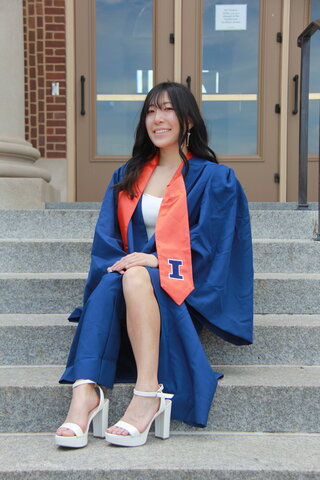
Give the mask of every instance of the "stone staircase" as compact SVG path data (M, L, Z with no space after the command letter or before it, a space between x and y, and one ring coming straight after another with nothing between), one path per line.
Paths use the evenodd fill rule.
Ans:
M219 384L207 429L196 429L172 421L172 436L167 442L151 437L143 448L132 449L109 446L102 440L90 437L88 448L76 450L59 449L54 446L52 431L64 420L70 399L71 388L58 384L75 327L67 321L67 313L81 303L83 290L90 259L91 240L98 213L96 204L48 204L46 209L35 211L0 211L0 479L94 479L146 479L289 480L320 479L320 243L312 240L315 229L316 211L296 211L294 205L251 204L255 265L255 344L247 347L233 347L205 331L202 336L206 352L215 369L226 374ZM110 423L115 422L122 414L131 396L132 386L121 384L107 392L111 402Z

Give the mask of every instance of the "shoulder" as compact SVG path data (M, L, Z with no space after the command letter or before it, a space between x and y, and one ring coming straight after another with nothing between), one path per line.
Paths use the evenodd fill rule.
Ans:
M223 164L219 164L203 159L195 157L189 160L190 170L197 176L198 180L204 182L209 185L216 186L223 185L227 186L235 182L236 180L235 174L233 169Z

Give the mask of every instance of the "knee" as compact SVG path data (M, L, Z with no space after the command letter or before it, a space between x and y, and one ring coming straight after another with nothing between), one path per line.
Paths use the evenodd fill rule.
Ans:
M145 267L141 266L137 266L129 269L123 274L123 287L124 293L130 294L139 295L139 292L144 291L147 289L151 289L152 287L151 281L148 272Z

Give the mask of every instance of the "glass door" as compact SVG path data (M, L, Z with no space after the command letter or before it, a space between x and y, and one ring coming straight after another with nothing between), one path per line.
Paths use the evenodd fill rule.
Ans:
M280 47L276 40L276 33L280 30L281 6L279 1L247 0L246 2L237 0L203 0L201 101L203 114L209 130L210 144L220 160L234 168L244 187L250 201L278 201L278 139L279 117L276 106L279 102L279 65Z
M294 78L297 78L300 86L300 68L301 50L297 45L297 38L311 21L320 18L320 0L292 0L291 4L290 27L289 75L290 86L289 91L288 128L288 174L287 189L288 193L287 197L288 201L297 201L298 197L298 173L299 151L299 100L298 103L298 108L294 110L295 89ZM320 32L316 32L311 39L310 52L310 69L309 102L308 141L308 201L316 201L318 196L317 191L317 186L319 155L319 136L320 104L320 64L319 60L320 44Z
M140 108L147 92L152 88L154 82L172 75L173 65L173 47L169 40L173 27L173 0L76 0L75 5L76 31L77 119L77 201L101 201L104 192L114 170L127 160L131 155L134 139L134 132L138 121Z

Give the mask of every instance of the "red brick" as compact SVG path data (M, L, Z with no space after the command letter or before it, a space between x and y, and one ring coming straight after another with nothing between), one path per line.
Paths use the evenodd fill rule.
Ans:
M37 35L38 40L43 40L44 34L44 33L43 29L39 29L38 28Z
M65 136L59 136L51 135L49 136L48 137L48 141L54 142L55 143L64 142L65 140Z
M44 67L43 65L39 65L38 68L38 74L39 76L43 76L44 74Z
M54 18L54 22L57 23L63 23L63 24L65 23L65 19L64 15L58 15L60 16L55 16Z
M33 17L29 17L28 20L28 27L34 29L35 27L35 18Z
M66 124L65 120L59 120L55 119L53 120L48 120L47 123L48 126L54 126L52 127L59 126L65 126ZM53 118L53 116L49 117L49 116L50 112L47 116L48 116L48 118ZM52 113L51 115L53 115Z
M57 7L65 7L65 0L54 0L54 5Z
M39 122L45 122L45 115L44 113L40 113L39 112L38 117Z
M54 54L54 50L51 48L46 48L45 50L45 54L48 56L52 56Z
M55 146L55 148L57 151L64 152L66 150L66 146L65 143L63 144L59 144Z
M46 29L47 31L54 32L59 32L64 31L65 27L65 25L63 24L47 24Z
M64 8L50 8L46 7L45 10L45 14L48 15L64 15Z
M57 104L66 104L66 100L65 96L60 95L58 96L53 97L54 99L54 103Z
M66 135L66 128L56 128L55 131L56 134Z
M51 151L55 150L54 149L54 144L47 143L47 149Z
M47 110L50 111L57 111L61 112L63 108L62 107L61 105L60 105L51 104L47 106Z
M29 42L34 42L35 40L35 31L33 31L29 30L28 33Z
M49 48L61 48L65 47L65 42L63 41L55 40L51 40L46 42L46 46Z
M65 33L62 33L56 32L53 34L53 38L57 40L64 39L65 41Z
M53 57L48 57L46 61L47 61L47 63L53 64L60 63L58 64L62 63L65 63L65 58L63 57L51 56Z
M40 4L37 4L36 7L36 11L37 15L41 15L42 17L43 13L43 6L40 2Z
M36 62L35 61L35 55L30 55L29 58L29 62L30 66L35 66Z
M53 23L53 17L48 15L47 15L46 14L45 19L46 24L51 23Z
M58 120L63 119L65 122L66 117L66 114L65 113L57 112L54 114L54 118L56 119L60 119ZM61 123L57 123L57 125L62 125ZM66 123L62 124L65 125L65 124Z
M35 115L37 112L37 108L35 103L32 103L30 106L30 110L31 114Z
M66 72L66 65L64 64L58 64L60 65L55 65L54 68L55 71Z
M66 51L65 48L59 48L61 49L56 49L55 51L55 55L59 56L61 55L65 56L66 55Z
M37 119L36 115L31 115L30 122L31 126L34 127L37 125Z
M45 146L45 136L43 135L39 135L38 139L38 143L39 147L41 147Z
M54 133L54 128L47 128L47 135L55 134Z
M32 102L36 102L36 93L34 92L30 92L30 101Z
M43 125L39 125L39 134L42 134L42 136L45 132L45 126Z
M44 62L44 56L42 52L40 53L38 53L37 56L37 60L38 64L43 64Z
M46 31L46 39L50 40L51 38L52 40L53 36L52 32L50 32Z
M41 113L42 112L45 110L45 102L43 101L39 101L38 104L38 109ZM44 120L40 120L40 117L39 119L39 123L40 121L44 122Z
M30 15L34 15L34 5L32 3L28 2L28 14Z
M46 70L47 72L52 71L54 70L54 66L52 65L46 65Z
M65 75L63 73L59 73L53 72L55 73L47 73L46 78L52 80L50 79L57 81L60 79L65 79Z
M38 28L42 28L43 26L43 17L39 16L37 18L37 26Z
M39 88L43 88L44 86L44 78L39 76L38 77L38 86Z

